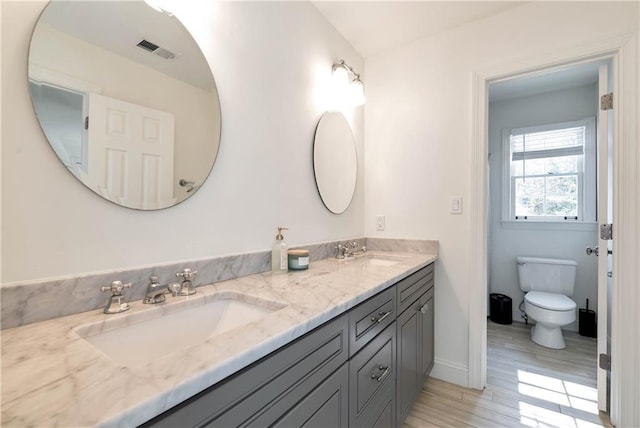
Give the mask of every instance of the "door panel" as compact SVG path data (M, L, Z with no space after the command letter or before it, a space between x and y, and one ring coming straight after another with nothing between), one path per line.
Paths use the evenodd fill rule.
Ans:
M173 114L160 111L97 94L91 93L89 99L88 158L87 182L92 189L109 199L132 208L155 209L173 205L175 199L173 195L174 145L174 118Z

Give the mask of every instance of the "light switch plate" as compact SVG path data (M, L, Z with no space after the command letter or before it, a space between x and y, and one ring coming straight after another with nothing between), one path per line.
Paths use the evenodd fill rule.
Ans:
M462 197L455 196L457 197L451 197L450 204L450 210L451 214L461 214L462 212Z
M376 216L376 230L379 231L384 231L385 229L385 216L383 215L380 215Z

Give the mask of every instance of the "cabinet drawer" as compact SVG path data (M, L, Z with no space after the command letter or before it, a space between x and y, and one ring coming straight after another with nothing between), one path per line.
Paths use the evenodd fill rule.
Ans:
M357 306L349 312L349 338L350 342L349 351L349 355L353 356L364 346L394 321L395 317L394 313L395 307L395 288L391 287Z
M347 361L347 316L343 315L257 362L238 374L234 375L198 394L145 424L144 426L176 427L215 426L221 427L236 426L252 426L259 420L261 424L272 425L285 411L293 406L332 373Z
M352 427L361 426L379 413L381 405L394 398L394 394L396 370L395 362L396 348L395 321L368 344L355 356L349 362L350 423Z
M432 263L397 283L396 287L397 293L397 305L398 303L397 313L400 314L407 308L420 296L426 291L434 285L434 264Z

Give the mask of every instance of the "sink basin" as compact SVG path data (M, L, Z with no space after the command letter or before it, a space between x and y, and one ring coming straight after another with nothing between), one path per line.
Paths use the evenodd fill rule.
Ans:
M381 255L376 254L368 255L368 264L371 266L379 266L386 267L395 265L403 261L405 258L401 256Z
M139 313L123 314L102 322L82 326L74 330L78 335L122 366L135 367L189 346L196 345L211 337L259 320L269 314L285 307L284 303L257 298L246 294L231 292L223 292L209 296L202 296L201 302L185 301L170 306L153 308Z

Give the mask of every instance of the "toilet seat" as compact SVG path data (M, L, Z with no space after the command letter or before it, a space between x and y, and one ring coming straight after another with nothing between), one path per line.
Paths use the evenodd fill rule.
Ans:
M536 291L530 291L525 296L525 301L531 305L538 307L538 308L555 311L572 311L576 309L577 305L573 300L566 296L561 294Z

